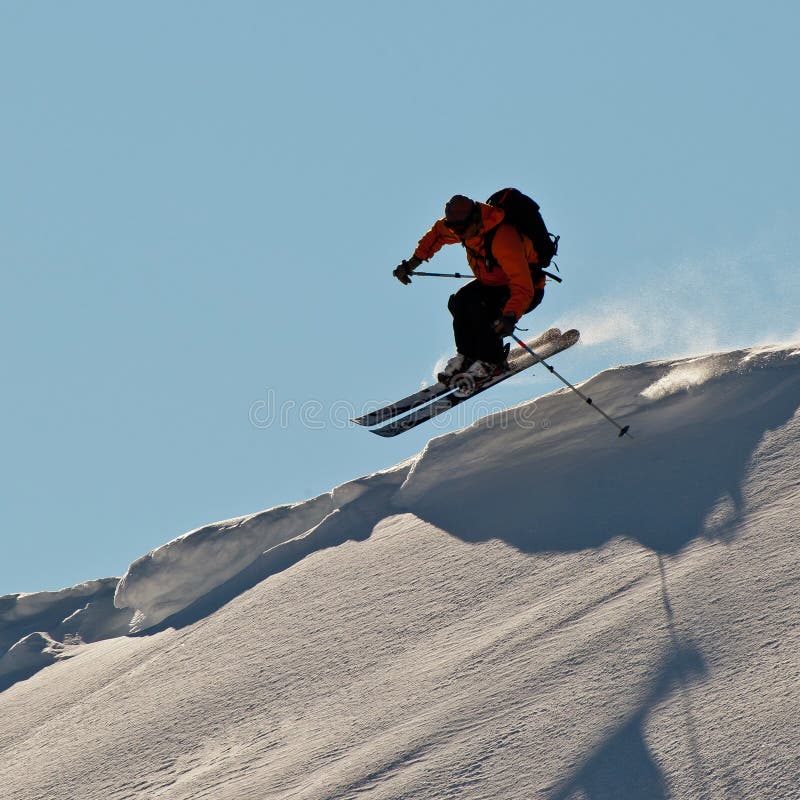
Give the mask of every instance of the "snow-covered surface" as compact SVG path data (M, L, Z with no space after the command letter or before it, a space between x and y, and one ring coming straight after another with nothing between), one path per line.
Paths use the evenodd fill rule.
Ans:
M0 599L0 779L3 800L70 798L538 798L544 800L747 799L796 800L800 795L800 560L797 547L800 512L800 351L796 346L760 348L616 368L600 374L581 387L603 408L630 424L635 439L617 439L615 430L565 390L431 441L416 459L311 500L199 529L134 561L124 578L86 589ZM92 611L85 635L64 631ZM120 621L143 632L122 637Z

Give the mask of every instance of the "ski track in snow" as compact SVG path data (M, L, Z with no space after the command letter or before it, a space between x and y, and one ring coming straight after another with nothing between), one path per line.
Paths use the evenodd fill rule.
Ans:
M0 598L0 784L3 800L153 798L539 798L543 800L744 799L796 800L800 795L800 620L797 522L800 512L800 349L774 346L622 367L602 373L581 386L602 408L630 424L636 440L618 440L612 427L563 389L430 442L416 458L311 500L208 526L180 537L135 561L124 576L64 590Z

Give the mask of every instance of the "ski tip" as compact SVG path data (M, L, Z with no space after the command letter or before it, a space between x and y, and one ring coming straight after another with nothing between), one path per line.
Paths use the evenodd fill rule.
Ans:
M404 431L405 429L401 427L391 426L384 426L386 427L371 429L369 432L385 438L390 438Z

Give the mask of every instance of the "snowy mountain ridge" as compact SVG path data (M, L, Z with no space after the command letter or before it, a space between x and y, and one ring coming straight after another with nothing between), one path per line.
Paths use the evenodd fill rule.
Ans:
M431 441L416 458L304 502L202 527L135 560L122 579L95 581L60 592L0 597L0 753L0 785L11 786L11 797L514 797L569 798L764 797L796 800L800 777L797 681L800 677L797 530L800 441L800 348L779 345L621 367L598 374L581 387L608 412L630 424L636 440L626 441L567 390L559 390ZM46 710L65 705L98 722L107 745L76 718L51 724ZM57 784L43 761L45 754L67 777Z

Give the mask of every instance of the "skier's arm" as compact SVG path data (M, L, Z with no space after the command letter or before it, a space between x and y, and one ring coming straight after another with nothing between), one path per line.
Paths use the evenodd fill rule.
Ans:
M508 278L510 293L510 297L503 310L503 314L513 313L518 320L528 308L533 298L534 290L532 279L522 240L516 230L509 225L505 224L499 227L492 241L492 255Z
M444 220L439 219L432 227L421 239L413 255L421 261L427 261L446 244L453 244L461 242L459 237L445 225Z

